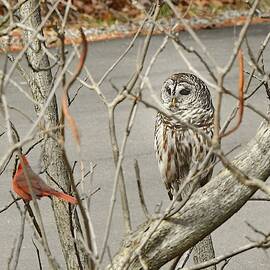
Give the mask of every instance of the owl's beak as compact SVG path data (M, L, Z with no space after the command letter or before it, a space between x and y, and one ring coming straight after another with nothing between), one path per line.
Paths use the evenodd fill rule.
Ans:
M176 106L176 98L172 98L171 102L170 107L175 108Z

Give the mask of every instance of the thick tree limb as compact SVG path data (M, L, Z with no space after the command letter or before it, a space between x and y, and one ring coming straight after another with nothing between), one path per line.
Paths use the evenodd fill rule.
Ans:
M213 231L222 224L241 208L255 192L257 188L252 188L242 185L227 169L223 169L219 174L203 187L193 194L188 202L180 211L170 218L161 222L157 230L153 233L153 229L159 221L158 219L146 222L137 229L123 244L119 251L113 259L113 266L109 265L106 269L129 269L143 269L142 263L149 269L158 269L163 265L181 253L187 250ZM257 134L240 154L234 159L233 164L248 175L265 181L270 174L270 128L269 124L263 123L260 127ZM141 243L147 238L149 234L152 234L150 238L145 245L141 246Z

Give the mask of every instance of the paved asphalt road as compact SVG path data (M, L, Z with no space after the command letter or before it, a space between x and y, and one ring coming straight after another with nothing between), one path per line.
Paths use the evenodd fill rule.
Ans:
M100 191L92 197L92 215L98 241L100 247L104 232L114 175L114 168L108 132L108 122L105 108L95 93L83 88L80 92L72 107L72 112L79 124L82 137L83 157L87 165L91 162L97 164L94 174L94 188L101 187ZM135 158L139 161L146 200L149 209L152 213L158 203L163 202L163 209L168 203L167 195L161 182L153 150L153 133L155 112L140 105L133 131L130 136L124 162L124 173L127 184L128 194L134 228L144 220L137 195L133 162ZM269 233L270 226L269 203L259 202L248 202L239 212L213 233L214 243L217 255L223 254L249 242L246 238L247 234L254 239L260 239L247 225L247 221L259 229ZM97 81L104 72L127 47L129 39L119 40L89 44L89 51L87 64ZM213 30L204 30L197 32L205 44L220 65L225 64L231 52L238 28L228 28ZM7 261L20 226L20 217L15 205L7 211L0 214L0 269L6 269ZM159 57L150 77L157 94L162 83L172 72L187 71L186 67L170 43ZM249 270L259 270L270 269L269 251L253 250L232 259L226 269ZM255 133L260 121L259 117L247 110L241 128L232 136L224 140L223 146L226 151L238 144L245 145ZM62 255L60 250L49 199L42 199L40 203L46 229L49 236L49 243L56 257L63 263ZM38 269L37 259L31 237L31 230L27 224L20 260L19 270L26 270ZM128 56L109 77L119 87L125 84L131 73L135 69L138 46L135 46ZM109 243L112 254L116 252L122 237L122 220L120 207L117 201ZM33 106L17 90L10 88L7 93L8 102L34 119ZM256 51L270 29L270 25L260 25L249 28L249 45ZM5 205L11 200L9 192L12 166L9 166L6 172L1 176L0 195L0 208ZM116 112L117 134L120 142L122 137L130 106L130 102L125 102L118 107ZM29 128L29 124L20 114L13 112L12 117L21 135L25 134ZM261 91L249 101L264 112L266 108L265 93ZM226 81L226 85L232 89L237 89L237 67L234 66ZM223 121L227 116L236 101L226 97L225 103L222 109ZM39 151L37 147L30 155L31 162L36 171L40 170L39 159ZM162 42L162 36L152 38L149 53L150 57ZM74 144L69 138L67 145L70 161L77 160ZM194 66L207 76L206 71L193 55L187 55ZM102 87L106 96L110 98L116 93L107 81ZM1 137L0 141L1 157L7 148L6 138ZM187 34L181 33L183 40L189 45L197 47ZM269 47L265 53L265 63L268 70L270 62ZM12 78L18 82L22 81L17 73ZM42 254L42 260L47 266L46 257ZM142 44L143 39L139 39L138 45ZM146 89L144 96L149 97ZM215 93L211 92L215 99ZM3 130L2 123L0 127Z

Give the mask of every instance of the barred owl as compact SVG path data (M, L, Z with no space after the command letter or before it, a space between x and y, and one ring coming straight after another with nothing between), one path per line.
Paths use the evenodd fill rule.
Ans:
M194 165L202 161L206 156L209 150L208 142L202 135L197 133L183 125L176 120L168 117L163 114L158 112L156 117L155 130L155 136L154 140L156 156L162 179L164 181L170 200L177 193L183 182ZM169 77L164 83L161 90L161 102L163 106L183 121L191 124L197 128L203 131L211 138L213 134L213 122L214 110L210 93L205 83L193 74L185 73L178 73ZM199 181L200 186L204 185L210 178L212 174L212 170L208 170L201 174ZM209 160L209 164L214 161L214 155Z

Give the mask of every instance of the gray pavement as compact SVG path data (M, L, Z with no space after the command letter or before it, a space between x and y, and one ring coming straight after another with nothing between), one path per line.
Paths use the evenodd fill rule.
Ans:
M90 162L97 164L94 174L93 188L101 187L100 191L92 197L92 215L99 247L103 239L114 175L114 167L110 145L107 114L106 109L95 93L83 88L72 106L71 112L76 117L82 138L82 146L83 158L88 168ZM155 112L140 105L134 127L130 136L123 166L127 186L129 202L132 215L133 229L145 219L139 203L133 166L134 159L138 159L140 167L145 196L149 210L153 213L158 203L163 202L163 210L168 204L167 195L161 182L153 150L153 136ZM239 212L213 233L213 237L217 255L221 255L249 242L246 238L247 234L254 239L260 238L246 225L246 221L268 234L270 227L269 203L261 202L248 202ZM87 64L97 81L106 70L126 48L130 40L124 39L120 40L94 43L89 45ZM224 65L229 57L239 28L224 28L226 29L206 30L197 31L200 37L220 65ZM20 226L20 217L15 205L7 211L0 214L0 269L6 269L8 259ZM159 58L150 75L153 86L157 93L166 77L174 72L188 71L187 68L175 50L172 44L169 44ZM254 270L270 269L269 251L253 250L232 259L225 269ZM225 150L229 150L237 144L245 145L255 133L260 121L258 116L246 110L241 128L230 137L224 139L223 145ZM40 203L50 246L55 256L64 267L63 261L55 227L49 199L42 199ZM109 77L115 85L119 87L123 86L136 66L136 57L138 50L138 45L142 44L144 38L140 38L125 60L117 67ZM38 263L33 244L31 230L27 224L18 270L25 270L38 269ZM123 236L122 232L123 224L118 200L113 219L112 230L109 241L109 245L112 253L116 253ZM11 87L6 91L9 104L22 110L34 120L35 116L32 105L15 89ZM248 34L250 47L256 52L261 42L270 30L270 25L251 26ZM6 171L1 177L0 192L0 208L12 200L9 195L12 166L9 166ZM120 142L123 136L124 129L131 103L126 101L116 109L117 134ZM12 111L12 118L22 137L28 131L30 124L18 112ZM267 103L264 91L259 91L250 101L257 108L265 112ZM226 87L237 91L237 66L236 64L226 80ZM236 101L226 96L222 112L222 120L226 119ZM68 131L67 145L70 162L78 159L73 142ZM40 168L39 155L41 150L37 147L30 155L29 159L37 172ZM162 41L162 36L153 37L150 45L148 61ZM195 67L209 78L206 71L194 55L187 55ZM115 93L107 81L102 87L104 94L111 99ZM0 137L0 156L3 156L8 146L5 138ZM197 47L186 33L181 33L183 40L189 45ZM269 48L265 52L265 59L266 69L269 70L270 59ZM48 269L45 256L41 253L44 269ZM17 73L13 77L18 83L22 81ZM144 92L144 97L151 99L147 89ZM3 62L3 56L0 56L0 66ZM1 121L0 132L4 129ZM216 93L211 89L214 99ZM245 64L248 70L247 60Z

